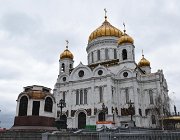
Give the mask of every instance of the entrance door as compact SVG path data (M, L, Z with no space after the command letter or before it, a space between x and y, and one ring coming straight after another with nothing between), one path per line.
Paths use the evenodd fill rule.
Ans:
M78 115L78 129L84 129L86 126L86 114L84 112L80 112Z
M98 116L98 121L105 121L105 113L104 112L100 112Z
M40 101L33 101L33 106L32 115L39 116L39 111L40 105Z

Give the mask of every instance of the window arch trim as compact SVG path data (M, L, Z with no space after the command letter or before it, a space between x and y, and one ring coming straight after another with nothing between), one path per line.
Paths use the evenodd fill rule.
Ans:
M124 49L122 51L122 58L123 60L127 60L127 51L128 50Z
M53 99L50 97L46 97L45 101L44 110L44 111L48 112L52 112L53 106Z
M23 95L20 99L19 106L19 111L18 116L27 116L28 100L28 97L24 95L24 97Z

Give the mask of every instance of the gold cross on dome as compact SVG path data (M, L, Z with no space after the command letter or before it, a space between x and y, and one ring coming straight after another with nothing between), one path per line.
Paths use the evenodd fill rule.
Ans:
M126 32L125 25L124 21L123 23L124 29L124 34Z
M142 55L144 58L143 48L142 50Z
M107 12L106 8L104 8L105 14L105 20L107 17Z
M68 46L69 42L70 41L66 40L67 45L66 46L67 50L68 48Z

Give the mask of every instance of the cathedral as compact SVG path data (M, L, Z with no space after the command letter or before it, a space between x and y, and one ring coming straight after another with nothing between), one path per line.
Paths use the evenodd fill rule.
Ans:
M169 114L170 110L169 104L168 87L162 70L158 70L157 72L151 72L150 60L149 62L142 53L142 59L137 63L135 60L135 47L133 38L127 34L124 24L124 30L122 31L110 24L105 14L104 22L90 34L86 48L88 65L85 65L80 62L78 66L74 67L74 57L68 47L68 42L65 50L60 54L59 61L59 71L57 81L54 86L53 93L51 93L51 89L43 86L34 85L25 87L23 92L19 94L17 101L16 117L12 129L35 129L56 130L55 126L55 122L60 116L66 120L68 128L78 128L80 129L92 126L98 128L104 125L110 127L119 127L134 126L148 128L159 128L163 117ZM64 107L59 108L59 102L60 100L65 102Z
M87 53L87 65L85 65L80 62L78 66L74 67L74 57L67 44L66 49L60 54L59 63L59 73L53 91L53 95L55 98L57 103L62 99L65 101L66 105L63 109L62 114L67 120L67 128L84 128L89 125L108 124L112 126L119 127L127 126L130 122L134 122L134 125L138 127L155 128L159 127L161 118L170 112L167 82L161 69L156 72L151 72L151 66L149 62L142 53L142 59L137 63L135 60L135 47L133 38L126 33L125 26L123 31L113 26L108 20L105 14L105 19L101 26L100 26L91 33L89 37L86 49ZM56 113L55 117L58 117L61 109L56 106Z

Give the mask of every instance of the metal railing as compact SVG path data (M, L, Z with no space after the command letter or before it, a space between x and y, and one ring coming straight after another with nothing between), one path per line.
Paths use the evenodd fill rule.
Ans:
M155 130L157 131L136 131L120 132L116 132L118 133L103 131L105 132L84 132L76 134L72 133L65 133L53 134L47 133L43 134L44 139L41 140L52 140L57 139L64 140L62 139L77 140L180 140L180 130L179 132L177 131L172 132L170 131L161 131Z

